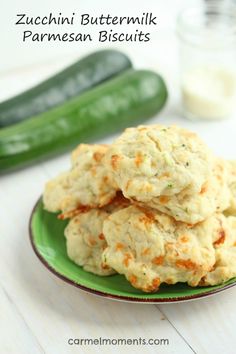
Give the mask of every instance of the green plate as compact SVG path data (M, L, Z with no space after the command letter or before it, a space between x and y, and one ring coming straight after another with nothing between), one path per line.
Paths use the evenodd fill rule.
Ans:
M70 260L67 255L66 250L66 244L64 236L64 229L67 223L66 221L58 220L55 214L49 213L43 209L41 198L36 204L31 215L29 228L30 230L30 238L32 246L37 256L47 268L57 276L68 283L88 292L104 297L125 301L145 303L164 303L185 301L205 297L217 293L233 286L236 284L236 278L232 279L225 284L212 287L199 287L193 288L181 283L173 285L161 285L160 290L156 293L146 294L132 287L123 275L112 275L107 277L103 277L92 274L85 271Z

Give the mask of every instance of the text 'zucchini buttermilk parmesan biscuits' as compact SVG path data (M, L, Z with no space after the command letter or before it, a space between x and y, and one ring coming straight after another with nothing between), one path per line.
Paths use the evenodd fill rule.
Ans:
M72 167L69 172L65 172L47 183L45 189L43 198L45 209L52 212L62 211L64 218L74 214L78 208L85 206L91 208L101 207L109 203L116 196L117 187L110 172L106 168L103 163L103 159L108 147L104 145L91 145L81 144L72 153Z
M214 155L196 134L175 126L150 125L127 129L112 145L79 145L72 153L72 166L70 170L63 173L46 184L43 199L45 209L51 212L60 212L59 219L69 218L64 234L65 234L68 257L84 270L100 276L114 276L118 273L124 275L133 287L145 292L156 292L163 283L172 285L182 281L190 286L211 286L223 283L236 276L236 162L223 160Z

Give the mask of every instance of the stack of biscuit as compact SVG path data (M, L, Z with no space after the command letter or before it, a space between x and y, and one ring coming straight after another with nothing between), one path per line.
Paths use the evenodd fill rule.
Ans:
M133 286L145 292L156 292L162 283L173 284L184 281L191 286L200 286L220 284L236 276L236 163L217 158L199 138L196 134L175 126L150 125L127 129L112 145L80 145L72 152L71 169L50 181L46 185L43 198L45 209L51 212L60 212L58 217L62 219L70 219L65 230L68 257L87 271L103 276L119 273L124 275Z

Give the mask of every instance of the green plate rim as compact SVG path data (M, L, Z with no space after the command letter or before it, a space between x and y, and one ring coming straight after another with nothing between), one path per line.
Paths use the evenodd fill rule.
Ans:
M202 293L190 295L165 298L148 298L148 294L145 293L143 298L137 297L132 295L128 296L121 295L117 295L91 288L74 281L68 277L61 273L50 264L43 256L38 249L34 241L34 233L32 225L33 223L33 218L42 200L42 196L40 196L34 206L30 215L28 229L29 227L29 234L30 242L34 252L43 265L53 274L60 279L67 283L88 293L113 300L129 302L153 304L174 303L196 300L199 299L214 295L218 293L226 290L236 285L236 278L231 279L229 284L222 285L220 288L218 285L216 289L213 285L212 290L206 291Z

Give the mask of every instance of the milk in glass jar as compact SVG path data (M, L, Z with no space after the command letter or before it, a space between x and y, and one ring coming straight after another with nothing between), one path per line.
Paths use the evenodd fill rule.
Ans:
M191 119L222 119L228 117L235 111L236 105L236 2L220 1L206 1L200 6L186 9L180 14L178 19L177 28L180 44L180 74L182 102L185 116Z

